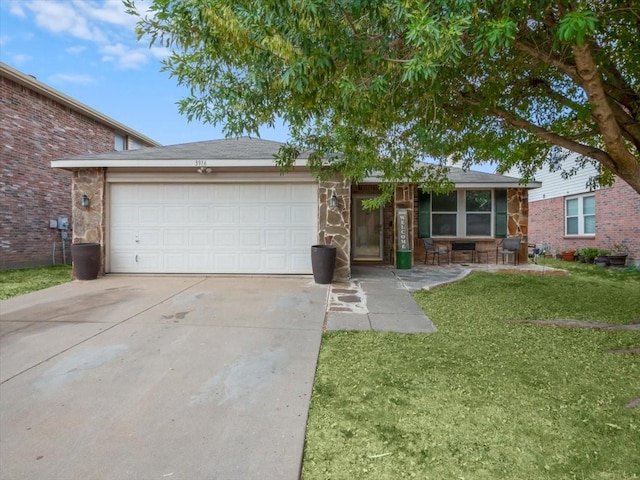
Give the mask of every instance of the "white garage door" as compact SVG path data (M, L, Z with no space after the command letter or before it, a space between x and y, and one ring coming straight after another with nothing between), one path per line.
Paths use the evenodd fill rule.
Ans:
M308 183L237 184L110 184L110 271L116 273L210 273L311 274L310 246L317 242L317 185Z

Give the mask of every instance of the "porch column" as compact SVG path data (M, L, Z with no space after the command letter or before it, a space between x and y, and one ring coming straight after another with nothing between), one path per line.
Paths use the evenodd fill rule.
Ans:
M508 188L507 191L508 212L507 237L518 237L523 240L520 246L519 259L521 263L527 262L528 228L528 190L524 188Z
M72 188L72 243L99 243L101 247L101 258L100 275L104 274L105 257L104 252L105 240L104 236L105 214L105 168L81 168L73 171ZM90 207L81 207L81 201L83 194L89 198Z
M347 179L337 176L329 180L320 182L318 190L319 201L318 220L318 243L320 244L336 246L336 264L333 279L337 281L345 281L351 278L350 268L351 248L351 239L350 235L351 223L351 182ZM329 207L329 201L334 192L338 199L338 206L334 208Z

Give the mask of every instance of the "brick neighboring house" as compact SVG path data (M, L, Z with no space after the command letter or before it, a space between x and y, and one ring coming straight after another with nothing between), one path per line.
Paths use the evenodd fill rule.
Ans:
M542 187L529 193L529 242L537 244L546 244L554 255L562 251L591 247L602 249L612 249L614 245L624 245L628 250L627 264L640 264L640 195L621 179L617 179L611 187L604 187L591 192L586 186L588 179L595 174L594 168L587 168L568 179L563 179L559 172L539 171L536 175L536 180L542 183ZM562 167L567 169L574 165L575 155L565 160Z
M71 229L71 195L72 173L51 167L51 161L59 157L158 146L158 143L95 110L0 62L0 270L62 263L71 259L69 248L71 236L51 226L50 221L67 216ZM68 237L63 244L62 236Z

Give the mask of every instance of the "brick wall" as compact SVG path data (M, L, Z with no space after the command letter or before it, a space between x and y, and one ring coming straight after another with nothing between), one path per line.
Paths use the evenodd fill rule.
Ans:
M590 247L609 249L615 244L625 244L629 250L629 257L640 262L640 196L627 184L621 180L617 180L612 187L604 188L595 192L596 206L596 235L591 237L565 237L564 232L565 198L561 197L533 202L529 206L529 241L536 244L543 243L549 244L553 253L568 249L574 249Z
M71 173L49 167L52 159L88 153L99 153L113 150L114 130L4 77L0 80L0 270L32 266L52 264L55 252L55 263L62 263L62 249L60 232L49 227L49 220L67 215L71 224ZM66 244L66 260L70 263L69 240Z

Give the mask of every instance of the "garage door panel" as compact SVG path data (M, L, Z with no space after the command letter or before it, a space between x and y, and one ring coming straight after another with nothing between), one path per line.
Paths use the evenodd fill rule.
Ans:
M138 224L138 210L130 207L132 205L112 204L111 215L111 220L113 225L124 226L130 224Z
M211 186L210 192L211 194L211 199L215 204L226 203L234 203L240 201L239 185L233 184L215 184Z
M317 218L317 211L315 205L294 205L290 207L291 217L291 223L297 225L301 225L312 226L316 224Z
M317 241L317 185L275 183L271 184L112 184L110 219L110 266L112 272L134 273L311 273L310 258L310 246Z
M290 244L292 248L296 249L305 249L316 243L317 239L315 235L310 233L308 229L302 229L298 228L290 230Z
M265 262L265 268L269 271L276 273L285 272L287 271L287 267L288 255L283 253L275 254L265 254L264 258Z
M137 189L137 198L132 197L140 202L157 203L163 203L163 185L139 185Z
M174 229L170 230L164 230L163 234L164 236L164 246L166 247L173 248L180 247L185 245L187 241L187 232L183 229Z
M210 236L210 232L207 230L190 230L188 234L188 244L190 248L207 248L211 243Z
M289 233L281 229L269 229L265 231L265 249L271 249L280 250L288 244L287 238Z
M164 231L159 228L151 229L141 230L138 236L138 241L134 242L142 248L161 248L164 244Z
M236 250L238 243L238 232L234 229L218 229L213 232L213 244L217 248L224 248L226 247L232 250Z
M223 206L213 206L213 222L215 225L226 224L230 224L234 225L239 223L239 219L238 208L235 206L225 205Z
M253 249L262 247L263 237L263 231L256 229L249 230L245 229L238 232L239 233L238 237L239 239L238 246L241 250L246 252L248 248L249 249Z
M123 228L121 227L112 229L111 234L111 241L113 245L117 245L121 247L136 247L136 239L138 235L138 230L131 228Z
M238 258L235 252L231 252L227 253L217 253L213 254L213 263L212 267L214 272L229 273L236 272L238 269L237 262Z
M192 225L197 224L208 225L211 221L209 217L209 212L210 210L208 205L192 205L188 207L188 223Z
M268 225L279 225L284 226L289 223L289 212L290 208L285 205L265 205L265 223Z
M143 224L150 224L155 225L162 222L163 216L163 210L162 206L158 205L143 205L136 207L136 205L128 205L129 208L138 208L138 223Z
M189 223L188 211L188 207L182 206L165 206L162 211L163 211L163 220L165 225L185 225Z
M183 205L187 203L189 199L189 185L177 185L171 184L169 185L163 185L162 190L162 197L161 201L165 204L179 205Z
M243 206L239 207L239 223L246 225L251 225L249 224L257 225L262 224L264 217L264 211L262 206L256 205L252 205L250 206Z

